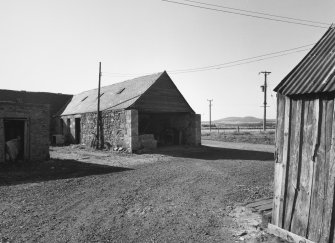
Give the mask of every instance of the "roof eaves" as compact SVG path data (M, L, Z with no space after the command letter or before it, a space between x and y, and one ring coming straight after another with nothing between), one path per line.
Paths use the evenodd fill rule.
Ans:
M319 49L323 47L320 45L326 38L329 34L332 34L330 32L335 26L334 24L332 24L320 39L313 47L302 59L284 78L274 89L274 91L285 95L286 94L291 94L297 92L297 87L294 87L300 84L299 83L299 82L294 83L290 88L289 85L291 81L294 77L291 76L297 76L302 71L296 71L299 69L297 68L302 69L301 66L304 65L304 69L308 68L308 67L313 60L312 58L315 57L311 54L316 53L317 53L317 49ZM326 44L328 43L323 43Z

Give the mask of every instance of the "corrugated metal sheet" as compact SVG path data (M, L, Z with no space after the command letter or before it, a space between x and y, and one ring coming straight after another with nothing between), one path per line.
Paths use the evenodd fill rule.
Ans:
M286 95L311 94L335 91L335 27L333 24L318 42L304 58L300 62L280 83L273 91Z
M140 77L122 82L107 86L101 88L100 108L101 110L112 109L116 110L119 109L125 109L129 107L136 102L136 100L148 90L163 74L167 75L166 72L163 72L154 74ZM62 114L62 116L92 112L97 112L97 99L98 89L83 92L74 96Z

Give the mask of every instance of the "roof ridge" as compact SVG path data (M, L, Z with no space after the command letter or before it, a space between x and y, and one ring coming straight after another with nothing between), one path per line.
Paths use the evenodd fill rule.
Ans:
M159 72L145 75L125 80L124 80L120 82L115 83L103 86L101 86L101 89L114 86L117 85L119 85L126 82L133 81L133 80L147 77L157 75L161 76L164 72L167 72L165 71L161 72ZM75 94L75 96L78 95L86 93L84 92L88 92L99 89L97 88L93 88L95 89L91 89L84 91L83 91L79 93ZM157 80L159 78L158 76Z
M139 97L157 81L166 71L161 72L142 76L105 86L101 87L101 93L100 106L101 110L110 109L108 108L122 109L126 108L132 105L136 100ZM97 99L97 88L82 92L78 94L74 95L71 101L65 109L61 115L66 115L91 112L95 110Z
M59 95L67 95L71 96L73 94L58 93L46 91L35 91L19 90L4 89L0 89L0 91L3 91L8 92L6 91L12 92L16 92L29 93L44 94Z

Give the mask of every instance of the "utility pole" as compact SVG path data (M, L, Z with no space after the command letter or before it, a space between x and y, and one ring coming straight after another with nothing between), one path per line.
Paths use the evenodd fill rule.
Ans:
M98 94L97 101L98 99L97 106L97 138L96 149L100 149L100 95L101 79L101 62L99 62L99 79L98 90Z
M207 99L209 102L209 121L210 133L211 131L211 111L212 103L213 99L209 99L211 100Z
M263 72L259 72L259 74L264 74L264 85L261 86L262 90L263 93L264 91L264 104L263 102L264 107L264 111L263 126L263 131L266 131L266 116L267 100L267 76L272 72L265 71L261 71Z

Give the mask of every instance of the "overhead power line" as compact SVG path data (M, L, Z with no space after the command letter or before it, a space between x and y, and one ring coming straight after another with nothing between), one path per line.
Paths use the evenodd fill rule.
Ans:
M246 62L234 64L233 65L229 65L217 68L208 69L202 70L196 70L192 71L180 72L175 73L168 71L169 73L174 74L178 74L189 73L196 72L207 71L217 69L221 69L228 68L232 67L237 66L248 64L265 60L270 59L271 59L283 56L300 52L309 50L311 49L304 49L302 50L301 50L289 53L273 56L265 58L258 59Z
M224 66L231 64L238 63L244 61L246 61L258 58L263 57L269 56L282 53L286 53L286 54L297 53L295 52L291 52L292 51L297 50L311 46L316 45L314 44L310 44L306 45L294 48L284 50L270 53L260 55L251 57L228 62L214 65L206 66L202 67L185 69L169 70L169 72L178 72L193 71L198 70L217 69L221 68ZM309 49L305 49L303 50L299 50L302 51L307 50ZM290 52L290 53L288 53L286 52Z
M300 52L309 50L311 49L304 49L302 50L301 50L289 53L273 56L265 58L258 59L246 62L239 63L230 65L224 66L217 68L216 68L201 70L187 71L183 72L178 72L174 73L170 71L168 71L169 73L174 74L179 74L188 73L197 72L213 70L217 69L221 69L233 67L243 65L252 63L262 61L264 60L271 59L283 56Z
M190 2L204 5L216 7L233 10L250 13L257 14L274 17L287 19L299 21L304 22L314 23L316 24L327 25L327 27L331 24L329 23L322 22L309 20L303 19L295 18L284 16L271 14L263 12L252 11L243 9L228 7L228 6L212 4L197 1L189 0L184 0L182 1L189 2Z
M305 48L307 49L298 50L285 53L279 55L269 56L271 54L267 54L254 57L246 58L234 61L223 63L218 66L213 65L213 67L207 68L203 67L191 69L187 69L183 70L184 69L174 70L169 70L168 72L172 74L176 74L189 73L206 71L218 69L228 68L247 64L275 58L285 56L296 53L310 50L310 48ZM278 52L276 53L280 53L282 52Z
M312 48L306 48L314 45L316 44L309 44L302 46L298 47L270 53L255 56L247 58L240 59L219 64L211 65L200 67L194 68L167 70L168 73L173 74L180 74L198 72L205 71L222 69L242 65L258 62L269 59L277 58L279 57L297 53L309 50ZM147 75L151 73L121 73L103 72L102 74L103 76L120 77L125 77L136 76Z
M306 26L318 28L327 28L329 27L318 25L312 24L302 23L286 20L260 16L249 14L242 13L229 11L212 7L207 7L198 5L190 4L184 2L180 2L168 0L162 0L162 1L171 3L176 4L187 6L204 9L209 10L226 13L232 14L249 17L260 19L262 19L279 22L293 24L304 26Z

